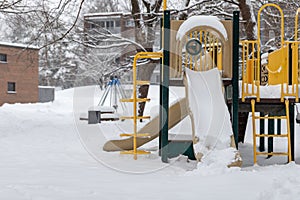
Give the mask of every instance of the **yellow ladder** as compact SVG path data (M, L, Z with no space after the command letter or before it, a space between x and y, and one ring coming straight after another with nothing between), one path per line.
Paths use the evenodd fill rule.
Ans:
M251 102L252 114L253 134L253 146L254 160L254 164L258 163L257 162L257 155L280 156L288 156L288 162L291 162L292 160L291 153L290 134L290 128L289 109L289 100L286 99L285 101L285 105L286 115L284 116L263 116L263 117L255 115L255 99L252 99ZM256 138L259 137L274 137L272 138L279 137L286 137L288 141L288 148L287 152L257 152L256 147ZM277 134L260 134L256 132L256 120L260 120L261 119L285 119L286 121L287 129L287 133L285 134L275 135Z
M138 116L137 109L137 103L145 102L149 102L151 100L148 98L138 98L137 95L137 86L142 85L149 85L150 83L149 81L137 80L137 60L139 59L162 58L163 55L162 52L140 52L135 55L133 65L133 98L129 99L122 99L119 101L124 102L129 102L133 103L133 116L124 116L120 118L124 120L129 119L133 120L133 133L123 133L119 135L122 137L132 137L133 139L133 150L126 151L122 151L121 154L133 154L135 160L137 159L137 155L140 154L150 154L150 152L145 151L141 150L137 150L137 138L140 137L149 137L149 133L138 133L137 128L137 126L138 120L143 119L150 119L150 116Z

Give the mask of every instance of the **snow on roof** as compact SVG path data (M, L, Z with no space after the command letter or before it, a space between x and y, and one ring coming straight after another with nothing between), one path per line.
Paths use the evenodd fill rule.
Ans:
M90 13L84 14L84 17L103 17L114 16L118 15L122 16L121 15L125 16L127 15L131 15L131 13L127 12L126 13L122 12L103 12L99 13Z
M226 40L228 39L227 34L227 32L224 26L216 16L193 16L184 21L183 23L180 27L177 33L176 39L179 40L181 40L187 32L188 32L194 28L200 26L207 26L215 29L221 33Z
M32 49L37 49L38 51L39 47L31 45L18 43L6 42L4 42L0 41L0 46L16 47L17 48Z

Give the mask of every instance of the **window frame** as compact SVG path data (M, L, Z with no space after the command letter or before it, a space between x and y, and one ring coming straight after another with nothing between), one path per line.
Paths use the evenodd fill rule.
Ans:
M16 94L17 93L16 88L16 82L8 81L7 84L7 93L10 94Z
M0 63L7 63L7 54L3 53L0 53ZM6 59L1 59L4 58Z

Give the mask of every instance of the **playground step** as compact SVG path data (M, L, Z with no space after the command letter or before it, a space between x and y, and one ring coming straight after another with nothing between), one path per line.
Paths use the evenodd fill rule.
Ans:
M147 154L150 154L150 152L142 150L136 150L136 152L133 150L129 150L131 151L122 151L119 153L124 154L145 154L143 155Z
M266 116L262 117L258 116L252 116L256 119L287 119L287 117L285 116Z
M150 119L150 116L135 116L137 117L131 116L123 116L119 118L123 120L130 119L136 119L134 118L139 119Z
M265 152L256 152L257 155L261 155L276 156L287 156L290 154L287 152L269 152L271 153Z
M282 134L278 135L272 134L256 134L256 137L288 137L288 134Z
M137 80L136 83L138 85L150 85L150 81Z
M137 103L142 102L148 102L151 100L148 98L137 98L136 101ZM120 99L120 102L134 102L134 99Z
M150 134L146 133L138 133L137 132L136 137L150 137ZM136 134L132 133L128 134L129 133L127 133L120 134L120 137L132 137Z

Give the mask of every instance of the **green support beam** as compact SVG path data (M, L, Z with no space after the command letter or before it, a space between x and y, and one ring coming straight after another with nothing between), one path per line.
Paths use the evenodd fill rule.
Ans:
M294 108L295 104L294 103L290 103L289 106L289 111L290 127L290 141L291 147L292 161L296 160L295 159L295 151L294 153L295 145L295 119L294 115L295 117Z
M239 104L239 15L240 11L234 11L233 14L233 30L232 59L232 79L233 91L232 118L232 127L233 129L236 146L238 149L238 134L239 136L238 130L239 124L238 120Z
M265 139L264 137L260 137L259 142L259 151L261 152L265 151ZM265 121L264 119L260 119L260 132L258 133L263 134L265 133ZM262 112L260 112L260 116L262 117L266 115Z
M164 17L163 20L163 63L161 66L160 73L161 71L160 98L160 142L161 150L160 148L161 158L162 162L168 163L168 126L169 104L169 73L170 43L170 12L169 10L165 10L163 14Z
M268 133L269 135L273 135L275 134L274 125L275 127L274 122L276 120L272 119L268 119ZM268 153L272 153L273 151L273 137L269 137L268 140ZM275 115L269 114L269 116L273 116ZM268 156L268 158L272 157L273 156Z

